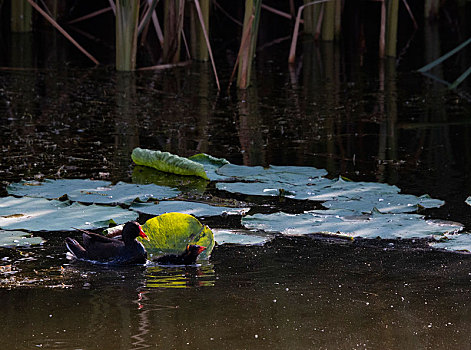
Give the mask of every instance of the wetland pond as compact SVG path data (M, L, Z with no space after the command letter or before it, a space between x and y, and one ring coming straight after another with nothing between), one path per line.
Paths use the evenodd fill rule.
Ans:
M458 93L414 71L438 56L424 57L423 48L412 46L400 63L391 60L362 62L353 58L341 60L333 45L321 45L305 52L294 73L288 70L284 57L259 66L251 89L217 94L209 66L196 64L172 71L119 74L107 67L80 69L64 64L51 69L0 70L0 199L9 198L8 186L21 180L40 181L47 179L90 179L116 183L171 183L180 189L182 200L250 209L233 214L200 218L215 231L222 243L230 241L230 232L254 233L253 228L243 225L246 218L281 213L292 215L320 209L325 201L294 197L289 190L265 197L263 193L229 189L234 183L217 183L171 175L148 175L148 181L140 178L143 172L131 161L131 152L137 147L165 151L186 157L202 152L227 160L235 166L280 166L314 167L322 170L322 181L333 181L342 176L354 181L386 184L404 195L427 196L442 201L439 205L416 205L423 219L447 225L461 223L462 232L471 232L471 208L465 201L471 194L471 109L469 99L469 78ZM72 262L66 258L64 239L75 232L46 229L32 231L34 236L44 238L44 244L15 248L1 247L0 285L1 341L3 349L53 348L58 349L418 349L468 349L471 339L471 255L429 247L430 239L350 238L327 235L289 235L278 229L257 230L258 240L216 245L209 260L188 267L134 266L119 268ZM462 68L455 61L444 64L438 74L455 77ZM140 213L138 220L142 223L153 214Z

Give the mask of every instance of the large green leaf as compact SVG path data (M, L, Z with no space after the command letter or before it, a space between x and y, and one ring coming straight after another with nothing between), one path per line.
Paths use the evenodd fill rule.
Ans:
M0 228L8 230L47 231L68 231L73 230L73 227L85 229L92 229L105 227L112 221L118 224L133 220L139 216L136 212L124 209L118 206L114 206L84 205L76 202L49 200L42 198L34 198L26 197L18 198L10 196L0 198Z
M201 253L200 259L208 259L214 246L214 237L212 231L206 226L201 224L197 219L190 215L181 213L174 212L172 213L166 213L148 220L142 227L149 240L141 240L147 251L150 257L165 254L179 254L183 252L188 244L197 244L206 247L206 250Z
M42 182L32 181L21 181L17 183L10 184L7 188L9 194L20 196L39 197L51 199L59 198L66 195L69 200L85 203L114 204L124 204L128 205L137 199L144 201L151 199L165 199L175 197L180 193L178 190L153 184L142 185L119 182L114 185L107 181L75 179L63 179L53 180L47 179Z
M154 168L160 171L182 175L198 176L208 180L210 180L205 172L203 165L185 158L166 152L156 151L145 149L135 148L132 153L131 157L135 164Z
M424 216L415 214L383 214L375 210L368 214L357 214L348 210L317 210L299 214L287 214L281 212L267 215L259 214L242 217L242 223L248 229L257 229L269 232L279 232L288 235L300 235L316 233L326 233L334 235L346 235L352 237L393 239L402 238L431 238L435 235L441 235L462 230L463 226L457 223L443 222L431 220L425 220Z

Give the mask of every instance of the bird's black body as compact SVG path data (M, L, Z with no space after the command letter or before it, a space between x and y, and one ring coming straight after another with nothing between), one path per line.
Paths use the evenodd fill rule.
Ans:
M109 238L98 234L82 230L83 244L78 243L74 238L67 237L65 242L68 249L77 259L93 261L119 265L138 264L142 264L146 262L147 257L147 253L143 245L135 239L139 236L147 238L138 223L133 221L125 224L122 234L122 239Z
M188 245L183 253L178 255L174 254L169 254L158 257L154 261L161 265L190 265L195 264L198 257L200 253L204 251L207 248L197 245Z

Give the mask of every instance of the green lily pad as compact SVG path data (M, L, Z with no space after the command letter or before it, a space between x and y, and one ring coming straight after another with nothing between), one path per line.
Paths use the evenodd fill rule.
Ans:
M157 256L164 254L179 254L183 252L188 244L198 244L207 248L200 255L200 259L208 259L214 246L214 237L212 232L207 226L203 225L194 217L190 215L181 213L166 213L148 220L142 227L149 240L141 240L151 258Z
M439 239L438 241L430 243L430 246L437 249L441 249L450 251L461 252L471 252L471 234L467 233L463 233L461 234L457 234L447 235L444 237L438 237Z
M68 231L73 230L73 227L84 229L93 229L108 226L110 220L118 224L133 220L139 216L136 212L123 209L118 206L111 206L85 205L75 202L51 200L40 198L23 197L19 198L9 196L0 198L0 228L8 230L45 231Z
M21 231L8 231L0 230L0 247L28 247L32 245L39 245L44 243L45 241L44 239L38 236L34 237Z
M74 179L68 179L50 180L48 179L42 182L32 181L22 181L18 183L13 183L6 188L9 194L20 196L39 197L51 199L59 198L66 194L68 199L84 203L113 204L124 204L128 205L137 199L144 201L151 199L162 199L176 197L180 192L177 190L152 184L144 185L119 182L115 185L105 181Z
M266 168L259 166L243 166L231 164L227 164L217 169L216 173L230 178L234 178L245 181L256 181L270 183L276 182L293 185L305 185L309 183L314 179L327 175L327 171L323 169L319 169L312 167L284 166L270 166Z
M334 235L346 235L352 237L392 239L403 238L430 238L435 235L441 235L462 230L463 226L457 223L445 223L432 220L425 220L424 216L416 214L383 214L375 210L368 214L357 214L348 210L317 210L299 214L287 214L281 212L267 215L259 214L242 217L242 223L248 229L257 229L269 232L279 232L288 235L300 235L316 233L326 233Z
M212 181L217 181L224 180L228 179L227 176L221 175L217 173L218 169L227 164L230 164L226 159L222 158L216 158L210 155L204 153L200 153L192 156L188 158L188 159L201 164L204 166L204 169L208 177Z
M161 201L158 203L133 203L130 208L132 210L151 215L158 215L171 212L178 212L192 215L198 217L202 217L217 216L225 214L234 215L243 215L251 208L233 208L217 206L213 206L208 204L195 202L183 201Z
M135 148L132 153L131 157L135 164L154 168L160 171L182 175L198 176L204 179L209 180L208 176L206 174L202 164L192 161L186 158L175 155L168 152L155 151L146 149Z
M340 198L324 202L322 205L329 209L347 209L359 212L369 212L375 208L382 213L403 213L414 212L422 208L434 208L442 206L445 202L441 200L430 198L427 194L419 197L413 195L389 193L385 194L368 193L364 193L360 196L347 199Z
M254 233L250 231L244 230L213 229L213 232L216 243L220 245L225 244L248 245L262 245L273 239L273 235Z

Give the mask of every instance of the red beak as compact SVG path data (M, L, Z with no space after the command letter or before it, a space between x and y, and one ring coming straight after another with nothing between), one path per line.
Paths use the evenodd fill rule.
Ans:
M149 241L149 240L148 236L143 232L145 231L143 231L141 226L139 226L140 233L139 231L140 238L141 236L144 239Z
M198 250L198 254L201 254L205 249L206 251L206 247L200 246L199 246Z

